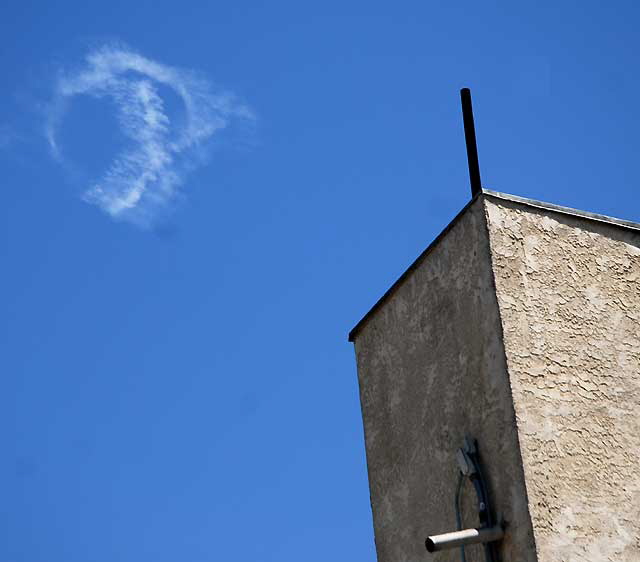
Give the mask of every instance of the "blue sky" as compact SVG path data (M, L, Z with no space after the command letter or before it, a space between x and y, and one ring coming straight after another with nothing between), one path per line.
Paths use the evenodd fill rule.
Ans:
M470 198L458 93L463 85L472 88L483 183L488 188L639 221L638 173L639 14L637 3L567 2L235 2L8 2L0 22L2 83L0 125L2 301L0 423L0 562L375 561L354 355L346 333L402 271Z

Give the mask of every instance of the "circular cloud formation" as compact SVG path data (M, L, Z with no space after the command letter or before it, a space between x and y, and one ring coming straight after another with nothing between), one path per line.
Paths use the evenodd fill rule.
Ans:
M123 47L105 46L88 54L84 67L75 72L62 74L58 79L47 125L47 138L54 157L63 160L57 141L57 131L69 101L77 95L89 95L100 98L109 97L117 106L119 123L123 133L129 141L127 148L116 157L102 176L85 191L83 199L97 205L114 218L123 218L142 225L150 224L157 213L174 198L187 170L195 165L194 151L218 132L227 127L232 119L252 120L253 116L250 110L229 94L214 93L209 83L192 72L168 66L149 59ZM178 96L184 107L185 122L179 126L172 122L167 113L158 86L168 87Z

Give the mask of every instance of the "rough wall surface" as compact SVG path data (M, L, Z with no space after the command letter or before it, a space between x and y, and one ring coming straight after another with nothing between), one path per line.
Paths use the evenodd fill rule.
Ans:
M486 199L486 206L495 278L516 415L536 544L540 561L640 561L640 234L609 225L529 208L515 203Z
M454 500L458 474L454 453L467 433L477 438L495 506L509 524L509 533L501 548L502 562L534 562L536 557L515 420L494 285L483 201L478 198L358 332L355 340L378 562L460 561L459 550L428 554L423 548L426 535L455 530ZM475 494L469 485L465 490L464 526L474 526ZM467 562L485 561L480 546L467 547Z

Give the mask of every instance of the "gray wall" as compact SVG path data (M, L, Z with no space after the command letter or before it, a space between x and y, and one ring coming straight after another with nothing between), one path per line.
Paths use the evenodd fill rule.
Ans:
M504 340L511 379L533 524L540 561L640 561L640 234L619 227L532 208L488 197L486 202L497 291L504 332Z
M454 497L458 471L454 454L467 433L477 438L497 510L506 518L510 531L501 549L503 562L533 562L536 557L510 387L502 341L502 332L492 273L483 200L478 198L381 306L370 315L354 336L356 349L378 562L414 562L418 560L459 561L459 550L428 555L423 545L426 535L455 530ZM475 493L470 486L465 489L465 526L475 526ZM467 548L468 562L483 560L481 546Z

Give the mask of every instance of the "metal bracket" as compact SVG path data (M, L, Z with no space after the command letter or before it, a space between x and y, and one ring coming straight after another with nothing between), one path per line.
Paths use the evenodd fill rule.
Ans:
M504 537L504 524L501 520L498 524L494 519L490 506L488 493L479 458L477 440L466 437L462 448L457 451L456 458L460 472L460 484L465 476L473 483L477 496L480 527L476 529L461 529L460 519L458 516L458 530L453 532L428 537L425 542L426 550L430 552L460 547L463 561L465 560L464 551L464 545L473 544L484 544L486 562L498 562L498 558L494 543ZM458 493L456 493L456 512L458 515Z

